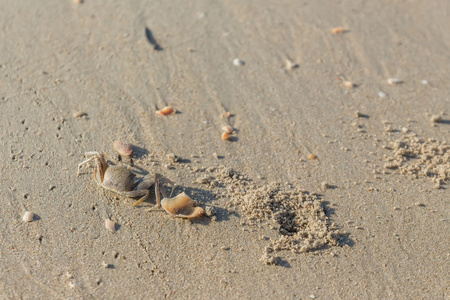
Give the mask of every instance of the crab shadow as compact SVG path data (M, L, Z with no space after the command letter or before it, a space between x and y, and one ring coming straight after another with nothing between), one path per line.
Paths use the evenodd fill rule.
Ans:
M337 241L339 246L342 247L345 245L350 246L348 247L353 247L355 244L354 240L351 239L349 233L340 232L338 233L337 234ZM331 220L332 220L332 218L335 213L335 209L331 208L330 206L330 202L328 201L322 201L321 204L322 207L326 216ZM330 248L330 246L325 246L312 251L326 249ZM321 197L322 199L322 195L318 194L317 195L320 201Z
M148 155L149 154L148 150L145 149L137 146L135 145L132 146L133 152L133 157L137 159L139 159L143 157Z

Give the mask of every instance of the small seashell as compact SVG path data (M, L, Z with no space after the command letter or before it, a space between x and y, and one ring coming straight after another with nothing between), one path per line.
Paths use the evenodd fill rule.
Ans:
M156 111L156 114L163 116L172 115L176 113L176 110L169 106L165 107L161 110Z
M222 134L222 140L230 141L231 139L231 135L229 133L225 132Z
M386 98L389 96L387 94L382 91L379 91L378 96L381 98Z
M432 115L431 120L432 123L441 123L442 121L442 117L439 115Z
M229 134L233 133L234 129L232 126L226 125L228 126L223 126L222 129L224 132Z
M233 64L236 66L242 66L246 63L238 58L236 58L233 60Z
M317 158L316 155L311 153L311 154L308 155L308 159L311 160L313 160Z
M293 61L289 59L286 59L285 62L285 66L286 70L291 71L294 69L299 67L298 64L297 64Z
M105 221L105 225L106 229L107 229L112 232L115 232L115 229L116 223L110 220L111 219L106 219Z
M337 28L333 28L332 31L333 34L338 34L346 32L346 31L347 30L342 27L335 27Z
M388 84L393 85L400 84L404 82L400 79L396 78L388 78L387 80Z
M85 1L83 0L74 0L74 3L79 4L81 4Z
M79 118L86 117L87 115L87 113L83 111L76 111L78 112L74 112L73 115L74 118Z
M113 147L120 155L125 156L130 156L133 154L133 150L132 145L126 142L121 140L118 140L113 143Z
M28 211L26 212L25 213L22 219L25 222L32 222L34 218L34 213Z
M229 112L227 112L223 114L222 117L223 118L227 118L231 117L231 113Z
M183 192L175 197L171 198L165 198L161 200L161 206L169 213L177 217L190 219L198 217L204 214L204 210L200 207L195 207L196 203L189 197Z
M355 84L350 81L344 81L343 84L345 87L350 88L354 88L355 86Z

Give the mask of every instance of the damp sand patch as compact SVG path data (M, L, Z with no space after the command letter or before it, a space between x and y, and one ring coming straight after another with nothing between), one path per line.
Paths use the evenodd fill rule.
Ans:
M274 239L270 239L268 244L265 248L261 260L267 264L278 264L280 260L276 253L283 250L288 250L294 253L304 253L339 245L341 241L341 234L337 227L327 216L322 201L317 194L307 192L298 188L292 188L290 184L279 184L275 183L259 186L246 179L235 171L229 168L222 167L217 169L215 174L220 181L228 184L226 197L231 200L227 203L243 212L250 224L260 223L276 230L278 237Z

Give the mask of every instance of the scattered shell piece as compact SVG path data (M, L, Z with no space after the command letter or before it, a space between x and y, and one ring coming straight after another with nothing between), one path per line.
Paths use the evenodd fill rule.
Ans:
M34 213L32 212L27 211L27 213L26 211L22 219L25 222L32 222L34 218Z
M85 1L83 0L74 0L74 3L79 4L81 4Z
M79 112L74 112L73 115L74 118L79 118L88 116L87 115L87 113L82 111L77 111Z
M222 117L223 118L227 118L231 117L231 113L229 112L227 112L223 114Z
M111 219L106 219L105 221L105 225L106 229L107 229L112 232L115 232L115 229L116 223L110 220Z
M388 84L393 85L400 84L404 82L401 79L397 78L388 78L387 80Z
M230 141L231 139L231 135L229 133L225 132L222 134L222 140Z
M233 64L236 66L242 66L246 63L238 58L236 58L233 60Z
M342 27L336 27L332 29L332 33L334 34L338 34L346 32L347 30Z
M299 67L299 65L293 61L289 59L286 59L285 62L285 67L288 71L292 71L294 69Z
M327 182L323 182L322 181L321 186L323 189L327 189L331 187L330 186Z
M125 156L131 156L133 153L133 149L131 144L121 140L118 140L113 143L113 147L120 155Z
M379 91L378 96L381 98L386 98L389 96L387 94L382 91Z
M202 19L207 15L203 12L197 12L197 17L198 19Z
M161 206L169 213L177 217L190 219L198 217L204 214L204 210L200 207L195 207L196 203L189 197L183 192L175 197L171 198L164 198L161 202Z
M308 155L308 159L311 160L313 160L317 158L316 155L311 153L311 154Z
M442 117L439 115L432 115L431 120L432 123L441 123L442 121Z
M426 80L422 80L421 82L423 85L427 85L430 83Z
M353 88L357 86L352 82L350 81L344 81L343 84L346 88Z
M163 116L172 115L176 113L176 110L169 106L165 107L161 110L156 111L156 114Z
M223 126L222 129L224 132L229 134L233 133L234 129L232 126L228 125L227 126Z

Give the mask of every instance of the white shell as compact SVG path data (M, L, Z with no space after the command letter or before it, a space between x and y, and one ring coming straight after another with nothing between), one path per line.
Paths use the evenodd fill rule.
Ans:
M244 61L240 60L239 58L236 58L233 60L233 64L236 66L243 66L245 64Z
M112 232L115 232L115 225L117 224L109 219L106 219L105 221L105 225L106 229L107 229Z
M25 213L22 219L25 222L32 222L34 218L34 213L28 211L26 212Z
M393 85L400 84L404 82L401 79L397 78L388 78L387 80L388 84Z

